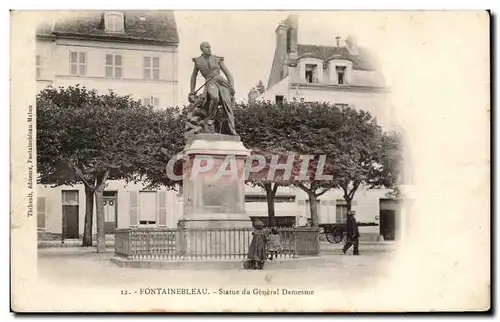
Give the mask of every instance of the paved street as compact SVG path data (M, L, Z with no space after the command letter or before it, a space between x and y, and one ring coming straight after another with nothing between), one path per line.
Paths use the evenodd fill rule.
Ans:
M39 250L38 266L39 277L57 283L109 285L119 285L123 283L168 282L181 282L186 280L197 283L204 283L210 275L209 281L213 282L215 277L222 284L234 282L235 279L241 282L258 282L271 273L276 282L290 283L291 282L306 285L320 285L326 282L339 283L348 283L352 286L351 277L355 276L361 283L384 274L384 264L391 260L393 253L389 251L377 251L375 247L366 247L361 256L340 255L341 244L329 246L332 255L324 255L319 258L296 260L288 260L285 266L282 261L268 261L264 271L248 271L241 269L226 270L222 275L220 270L162 270L127 268L119 267L110 262L113 252L98 254L91 249L76 249L71 253L65 253L63 249Z

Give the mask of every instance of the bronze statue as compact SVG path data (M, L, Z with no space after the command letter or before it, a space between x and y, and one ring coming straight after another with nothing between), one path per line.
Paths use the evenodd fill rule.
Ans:
M234 94L234 82L232 76L224 63L224 58L218 56L212 55L210 44L204 41L200 46L203 55L193 59L194 67L191 77L191 89L188 97L190 104L188 111L189 120L187 124L188 133L215 132L231 135L237 135L234 124L233 108L235 103ZM204 85L195 91L197 75L199 71L206 80ZM204 91L202 95L198 97L197 92L204 86ZM218 107L221 106L221 119L218 118ZM220 75L220 70L224 73L227 79ZM215 129L215 121L217 121L218 129Z

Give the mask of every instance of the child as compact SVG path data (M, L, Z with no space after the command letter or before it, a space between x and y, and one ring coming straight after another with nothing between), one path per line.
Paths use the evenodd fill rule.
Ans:
M280 236L278 233L276 228L272 228L271 231L268 242L268 251L270 255L269 259L273 261L273 254L275 258L276 257L279 250L281 250Z
M254 230L252 233L253 237L250 245L249 246L247 260L244 266L247 269L257 269L262 270L266 259L266 251L267 235L264 229L264 224L259 220L254 221Z

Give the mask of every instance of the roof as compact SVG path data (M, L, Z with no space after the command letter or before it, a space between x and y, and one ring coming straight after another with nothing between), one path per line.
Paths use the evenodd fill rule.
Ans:
M105 31L104 24L105 11L89 11L79 12L78 17L57 22L49 29L48 24L39 27L36 34L40 36L48 35L65 38L86 38L90 39L123 41L175 45L179 44L179 36L173 11L165 10L155 10L153 11L120 11L124 14L125 20L125 31L122 33L109 33Z
M366 49L362 48L358 48L358 55L354 55L350 53L347 47L328 46L320 45L308 45L298 44L297 49L299 57L305 55L309 55L313 57L319 58L325 61L333 58L337 55L338 58L348 60L353 62L353 68L357 70L361 70L372 71L376 70L376 63L374 58L372 54Z

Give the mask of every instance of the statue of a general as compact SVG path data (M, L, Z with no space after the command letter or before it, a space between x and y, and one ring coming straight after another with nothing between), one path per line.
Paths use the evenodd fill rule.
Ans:
M224 63L224 58L218 56L212 55L210 44L204 41L200 46L202 55L196 58L193 58L194 68L191 76L190 93L188 98L190 103L189 111L189 120L187 125L188 133L214 132L231 135L237 135L235 130L233 108L235 103L234 94L234 82L232 76ZM198 72L205 78L204 91L202 95L198 96L197 93L201 88L195 91ZM222 77L220 70L224 73L226 78ZM217 130L214 126L217 125ZM221 108L219 112L219 105Z

